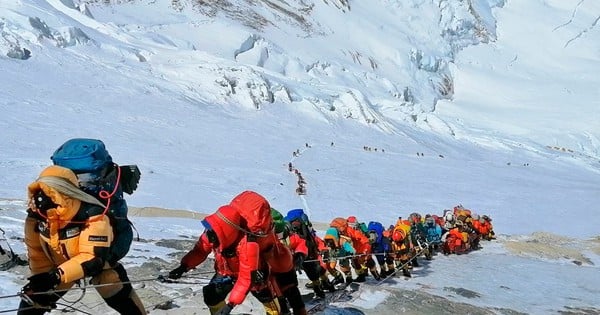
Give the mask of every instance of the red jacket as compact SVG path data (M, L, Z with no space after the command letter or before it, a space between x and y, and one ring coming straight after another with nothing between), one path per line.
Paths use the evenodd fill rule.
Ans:
M295 233L291 233L289 236L289 247L292 251L294 253L301 253L305 255L306 258L308 255L308 248L306 244L306 240L305 240Z
M215 232L219 240L219 246L215 247L209 242L206 232L202 234L193 249L182 258L181 263L189 269L192 269L204 261L212 251L215 259L214 267L216 272L222 275L230 276L236 279L235 283L229 298L229 302L235 305L241 304L244 300L251 287L251 272L259 269L257 256L247 250L255 246L248 246L247 237L233 226L225 222L217 213L219 213L231 222L240 222L239 215L232 207L226 206L221 206L216 213L210 215L205 218Z
M242 219L236 208L227 205L219 208L215 213L208 216L204 220L215 233L219 241L219 245L215 247L209 242L206 232L202 234L193 249L182 258L181 263L189 269L194 268L205 260L209 254L213 251L215 260L214 268L217 273L230 276L236 279L234 286L229 296L229 303L236 305L241 304L252 287L251 275L253 271L262 270L267 274L285 272L293 269L293 259L291 253L284 245L279 243L276 236L272 230L267 234L252 241L244 232L240 231Z

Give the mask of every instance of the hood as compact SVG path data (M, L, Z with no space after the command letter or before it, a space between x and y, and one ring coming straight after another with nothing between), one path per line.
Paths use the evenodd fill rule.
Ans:
M207 216L204 220L209 226L204 223L205 228L212 228L215 232L219 240L219 248L223 250L229 247L242 237L244 234L236 228L233 224L239 226L242 219L238 212L231 206L226 205L221 207L214 213Z
M324 237L324 240L329 239L333 239L337 247L338 246L339 248L339 233L337 229L333 227L331 227L327 229Z
M384 229L382 224L379 222L370 221L368 225L368 231L375 231L377 235L377 240L375 240L379 243L381 240L383 236Z
M267 200L264 197L257 193L252 191L245 191L233 198L229 205L231 207L237 210L245 220L245 224L250 232L260 234L268 234L272 228L271 207Z
M330 227L337 228L338 231L343 234L346 230L348 226L347 220L343 218L339 217L334 219L333 219L331 223L330 222Z
M59 229L67 225L77 213L81 205L81 201L61 193L55 188L48 184L40 181L43 177L55 177L65 179L74 186L78 188L78 181L74 172L69 169L59 166L52 165L42 171L36 181L28 185L28 198L31 202L33 195L41 189L52 201L57 207L47 211L46 215L41 214L42 216L47 217L48 221L52 221L58 224ZM30 207L34 212L38 212L33 203L30 203Z
M290 222L298 219L304 221L306 221L307 217L303 210L304 209L297 208L299 209L293 209L288 211L286 216L285 219L286 221Z
M284 219L283 215L277 210L273 208L271 208L271 215L273 220L274 228L276 234L282 233L285 231L286 227L286 222Z
M28 194L29 206L32 211L36 212L46 219L50 237L49 244L55 250L59 250L59 235L58 231L70 223L81 207L81 201L61 193L54 187L44 181L44 179L55 179L66 185L71 185L78 190L78 183L76 175L69 169L62 167L53 165L48 167L41 172L37 180L28 186ZM39 212L36 208L32 198L38 190L42 190L52 201L57 207L48 209L45 214Z

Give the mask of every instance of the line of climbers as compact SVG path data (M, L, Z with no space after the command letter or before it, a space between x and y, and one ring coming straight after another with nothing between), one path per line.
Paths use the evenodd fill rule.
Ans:
M246 293L251 292L264 306L267 314L290 314L290 310L295 315L307 313L298 286L297 272L305 272L310 281L306 286L313 289L316 298L325 298L325 292L333 292L353 282L365 282L368 272L379 281L401 270L404 276L410 277L410 269L418 264L417 258L422 255L431 260L436 251L461 254L479 247L479 239L491 240L495 237L489 216L477 216L460 206L443 216L411 214L408 220L400 219L386 230L380 222L359 223L355 217L333 219L323 238L318 236L303 209L291 209L285 216L276 209L271 208L263 197L253 192L244 192L233 199L230 204L222 207L202 221L205 230L192 250L183 257L179 266L169 273L170 278L177 279L206 260L210 253L214 254L215 274L208 285L203 288L204 300L212 314L229 314L234 307L242 303ZM251 223L265 215L269 208L272 221L271 229L266 219L261 224ZM357 277L352 278L352 267Z
M292 209L284 216L272 207L264 197L254 191L244 191L202 220L203 232L194 246L180 261L179 266L169 272L169 278L176 279L206 260L211 252L214 257L214 275L208 285L203 287L203 297L212 314L227 315L251 293L264 305L267 315L288 314L291 308L294 315L308 314L298 286L297 272L304 271L311 281L310 286L318 299L352 281L365 281L369 270L378 281L402 269L405 276L410 276L409 268L418 264L417 257L423 254L430 260L434 251L441 249L445 254L462 253L479 248L479 239L494 239L491 219L486 216L479 217L460 206L442 216L411 214L408 220L400 220L386 231L378 221L362 224L354 217L333 219L323 238L319 237L302 209ZM135 165L120 166L114 163L101 141L92 139L71 139L57 149L52 156L53 165L44 169L36 180L27 187L29 200L24 232L31 275L22 290L18 315L41 315L56 307L58 300L76 283L88 277L108 305L121 314L146 314L144 306L133 288L123 265L119 261L128 253L133 237L132 225L127 218L127 206L122 192L130 194L136 190L141 174ZM352 278L352 267L357 277Z

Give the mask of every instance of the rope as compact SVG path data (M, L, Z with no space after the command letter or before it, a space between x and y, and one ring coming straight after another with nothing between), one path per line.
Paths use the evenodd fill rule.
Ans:
M35 309L39 309L39 307L31 306L27 307L14 309L5 310L1 310L0 313L13 313L21 311L31 310Z
M119 282L115 282L93 285L88 285L65 289L55 290L50 290L42 292L33 292L28 295L43 295L59 293L67 292L71 290L81 290L85 291L88 288L97 288L116 285L117 284L132 284L142 282L152 281L159 280L160 276L159 277L144 279L134 280ZM21 296L25 295L24 292L16 295L17 296ZM1 299L5 297L0 297ZM14 297L15 295L11 295Z
M71 304L61 303L56 303L56 304L64 307L60 311L67 312L74 310L86 314L93 314L74 307L73 305L81 301L85 294L86 289L91 288L96 288L115 285L118 284L131 284L150 281L158 281L164 283L175 283L195 285L202 284L201 282L187 282L170 279L162 275L157 276L159 277L126 281L101 284L80 286L68 289L54 290L50 290L42 292L35 292L28 294L22 292L10 295L0 296L0 299L19 297L32 305L27 307L15 309L4 310L0 310L0 313L10 313L34 309L53 309L49 306L43 306L36 303L29 298L30 295L44 295L61 293L73 290L81 290L82 292L81 296L74 301L65 301ZM189 274L182 277L196 279L202 279L198 277L194 277L195 275L210 274L214 273L214 270L209 272L201 272ZM162 302L153 306L156 306L165 302L180 298L195 292L191 292ZM93 307L90 307L91 309L102 304L101 303ZM63 296L60 298L64 300Z
M71 310L79 312L85 314L93 315L93 313L86 312L80 309L73 307L73 304L69 305L61 303L55 303L58 305L63 306L63 309L60 311L64 313L66 312L70 312Z
M10 295L0 296L0 299L11 298L18 297L22 295L20 294L14 294Z
M178 295L178 296L170 298L159 303L154 304L149 306L148 308L155 309L160 305L165 303L173 301L187 296L192 295L197 293L197 291L191 290L190 292ZM172 281L175 283L182 283L180 282ZM213 273L212 271L211 273Z
M375 284L375 286L379 286L388 279L394 276L395 276L396 273L401 270L409 264L413 259L417 259L418 256L425 251L427 247L423 247L425 248L421 248L421 250L415 253L415 255L405 263L395 268L394 272L393 272L382 279Z
M268 236L268 234L260 234L254 233L245 229L234 223L225 217L221 212L217 210L216 215L229 225L242 232L256 237L260 237L263 238Z
M382 256L387 254L385 253L372 253L370 254L359 254L349 255L337 257L332 257L325 259L326 258L320 259L316 259L304 260L304 262L314 262L329 261L346 259L351 258L366 256L374 255L377 256Z

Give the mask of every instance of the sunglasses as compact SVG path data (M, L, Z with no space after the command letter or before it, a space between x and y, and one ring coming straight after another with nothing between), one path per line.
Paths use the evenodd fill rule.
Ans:
M202 224L205 228L205 233L208 240L214 247L219 246L219 241L218 237L216 233L213 229L211 225L205 220L201 220Z

